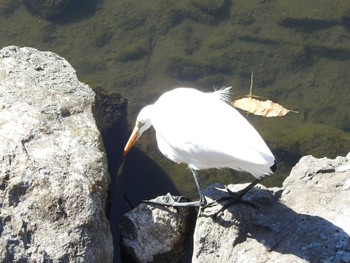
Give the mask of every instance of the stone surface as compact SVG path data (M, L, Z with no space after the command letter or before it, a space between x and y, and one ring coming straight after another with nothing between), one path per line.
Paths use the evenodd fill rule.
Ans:
M202 211L197 220L194 237L194 249L192 262L350 262L350 208L349 204L350 196L350 154L346 157L339 157L333 160L325 158L317 159L311 156L303 157L293 169L289 177L285 180L283 188L267 189L263 187L251 191L245 196L245 200L254 203L258 208L245 204L236 204L229 207L221 213L214 215L222 207L218 203ZM206 190L206 195L215 199L226 194L213 186ZM243 188L243 185L230 185L229 189L236 191Z
M20 48L12 46L4 48L0 51L0 202L0 262L111 262L113 255L113 245L108 221L105 215L105 207L109 178L102 140L93 116L94 94L88 86L79 82L74 70L66 60L51 52L40 52L31 48Z
M158 205L141 203L134 209L124 215L120 224L122 240L121 241L124 253L124 262L130 262L130 260L137 262L177 262L178 258L184 253L186 240L186 236L189 236L191 224L191 213L189 208L181 208L167 207ZM165 195L153 199L158 201L167 199Z
M192 260L181 258L182 262L287 262L301 263L312 262L350 262L350 208L349 204L350 196L350 152L347 157L327 158L317 159L311 156L303 157L293 169L281 188L267 188L261 185L253 189L243 197L244 203L232 204L225 209L221 211L222 207L229 203L228 199L218 203L212 201L228 195L223 184L213 184L204 191L210 205L199 211L194 230ZM180 249L173 244L178 240L189 232L180 232L178 226L181 222L179 215L174 208L158 208L142 204L133 211L125 215L122 225L124 230L122 243L139 262L177 262ZM233 192L243 189L247 184L228 185ZM154 257L165 252L173 257Z

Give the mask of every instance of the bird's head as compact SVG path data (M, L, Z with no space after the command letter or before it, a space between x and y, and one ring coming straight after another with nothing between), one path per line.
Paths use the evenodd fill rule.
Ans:
M152 126L151 117L151 113L153 109L153 105L149 105L149 106L144 107L140 112L137 118L135 126L127 142L123 152L123 158L129 152L132 147L141 136L143 132L150 128Z

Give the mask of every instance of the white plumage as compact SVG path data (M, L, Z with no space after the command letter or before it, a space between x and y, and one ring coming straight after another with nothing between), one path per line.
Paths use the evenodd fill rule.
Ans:
M256 130L238 111L228 104L230 87L209 93L205 93L192 88L177 88L163 94L154 104L144 107L139 113L134 130L124 150L124 156L145 130L151 126L155 128L158 147L164 156L177 163L186 163L193 170L228 167L240 171L247 171L258 179L274 173L270 168L274 165L275 159L269 148Z

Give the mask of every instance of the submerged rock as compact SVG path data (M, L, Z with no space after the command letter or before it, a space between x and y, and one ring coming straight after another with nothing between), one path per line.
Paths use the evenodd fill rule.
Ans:
M76 20L91 13L94 13L99 0L46 0L22 0L28 10L31 14L36 15L44 19L60 21Z
M29 12L30 12L43 18L48 18L48 19L56 17L62 15L62 13L67 6L71 5L76 2L78 1L76 0L25 0L23 1L27 8Z
M35 49L10 46L0 50L0 210L0 262L112 262L113 254L113 244L108 221L105 214L105 208L109 179L105 154L102 140L93 116L95 94L88 86L78 81L75 71L66 60L51 52L41 52Z

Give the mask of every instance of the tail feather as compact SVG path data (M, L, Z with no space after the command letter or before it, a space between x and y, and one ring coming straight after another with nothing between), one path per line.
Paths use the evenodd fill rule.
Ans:
M277 169L277 165L276 160L274 163L270 168L272 172L275 172Z

